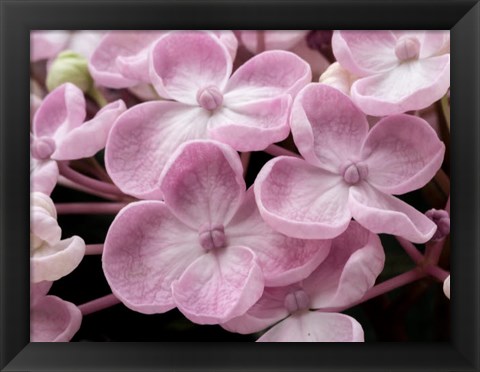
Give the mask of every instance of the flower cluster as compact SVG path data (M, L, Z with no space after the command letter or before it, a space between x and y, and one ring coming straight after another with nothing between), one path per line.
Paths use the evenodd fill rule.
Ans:
M66 32L34 31L31 36L31 331L31 341L69 341L81 327L82 317L118 303L139 314L162 314L176 308L190 321L199 325L220 325L224 330L244 334L258 333L258 342L361 342L365 339L363 326L345 310L411 282L431 275L444 284L445 294L450 298L450 275L438 265L449 233L448 178L443 169L447 143L442 126L449 126L449 32L437 31L295 31L152 31ZM86 254L101 255L102 270L112 294L78 306L48 293L52 284L76 269ZM85 244L89 237L63 236L56 214L114 214L104 241ZM375 285L387 262L379 234L394 236L416 264L414 269ZM434 181L443 192L439 202L426 202L436 208L424 213L401 196L427 187ZM101 198L102 202L54 203L52 193L60 187L69 188ZM271 158L255 170L250 159L262 151ZM426 245L423 253L413 243Z

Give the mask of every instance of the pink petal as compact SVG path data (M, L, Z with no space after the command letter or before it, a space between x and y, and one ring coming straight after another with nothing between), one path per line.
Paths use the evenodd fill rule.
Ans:
M450 54L402 63L394 69L385 73L357 80L352 86L351 96L353 100L367 115L382 116L402 113L407 111L423 109L443 97L450 86Z
M211 32L216 36L217 36L222 43L227 49L230 55L232 61L234 61L236 56L238 45L238 41L235 35L232 31L228 30L212 30Z
M345 163L357 159L360 153L361 146L368 131L368 123L365 116L352 102L350 98L336 89L324 84L313 83L304 88L295 99L292 109L291 122L292 135L299 151L308 162L335 173L339 173L341 168Z
M81 125L84 121L86 114L85 103L85 99L81 90L71 83L67 83L60 86L47 95L44 99L42 104L35 114L33 122L33 133L37 138L45 136L53 138L65 131L71 130Z
M217 142L205 140L198 140L189 142L179 147L169 160L161 177L161 189L166 204L174 215L190 227L197 229L203 225L207 224L211 226L226 225L235 213L244 198L245 184L243 177L243 171L240 159L237 153L229 147Z
M82 315L79 309L73 304L63 300L55 296L45 296L37 301L30 311L30 342L68 342L75 334L79 330L82 320Z
M38 300L46 296L50 289L53 284L53 282L47 281L41 281L43 282L34 283L30 283L30 307L32 308Z
M197 231L190 229L173 216L163 202L151 201L143 201L130 204L119 213L110 227L106 238L102 260L105 276L114 294L128 307L136 311L148 314L165 312L175 307L171 292L171 283L182 275L185 269L196 259L205 253L200 245Z
M449 300L450 298L450 274L445 280L443 286L443 290L445 294L445 295Z
M289 286L287 287L265 288L261 298L243 315L232 319L226 323L220 324L223 328L231 332L246 334L258 332L266 328L287 317L289 314L284 305L285 297L294 286Z
M243 203L236 214L226 228L229 244L234 245L240 245L248 247L257 255L259 264L264 274L266 286L284 286L305 279L326 257L330 249L330 240L306 240L291 238L277 232L264 222L259 213L254 198L253 188L249 188Z
M191 32L170 32L152 46L150 65L150 75L153 84L161 97L173 99L180 102L198 106L197 95L200 89L214 86L222 92L232 71L232 62L229 52L222 42L211 33L195 31Z
M426 58L438 55L449 52L450 36L450 31L442 31L431 30L425 31L421 41L420 58Z
M370 132L362 148L362 156L368 167L368 174L367 181L378 190L388 194L403 194L422 187L433 178L440 167L444 158L445 146L439 139L436 133L428 123L420 118L407 115L398 115L386 117L376 124Z
M59 173L58 166L56 161L50 160L40 160L32 158L31 157L30 179L32 192L37 191L47 195L50 195L56 185L58 179Z
M246 312L261 296L264 288L263 275L261 270L256 261L255 255L250 249L239 246L230 247L222 250L204 255L199 258L188 267L178 281L172 283L173 296L180 311L193 322L200 324L214 324L223 323Z
M348 195L348 187L339 176L330 173L319 168L313 167L303 160L291 157L280 156L268 162L262 169L256 179L254 188L258 208L264 220L276 230L288 236L306 239L328 239L336 236L343 232L347 227L351 218L351 214L347 207Z
M358 76L366 76L391 70L398 64L398 60L395 54L396 36L390 31L376 31L334 31L332 39L332 44L333 52L337 60L341 65L352 73Z
M271 144L277 142L284 140L288 135L290 131L288 124L288 118L292 99L288 96L281 96L276 98L237 105L233 108L223 107L213 114L209 122L209 134L210 138L220 141L229 145L238 151L259 151L264 149Z
M68 31L52 31L32 31L30 35L30 61L35 62L41 60L49 59L53 58L65 48L68 42L70 36Z
M351 86L356 79L356 77L349 72L344 68L337 62L335 62L329 66L320 77L319 82L330 86L337 89L346 95L350 95Z
M31 223L30 230L34 237L46 242L52 246L60 241L62 232L59 226L56 218L56 214L53 216L50 214L43 208L37 205L33 205L31 208Z
M415 243L424 243L432 237L437 228L435 224L423 214L404 202L390 195L384 194L365 183L359 187L355 186L350 189L350 194L348 204L354 219L367 229L375 233L386 233L403 237Z
M82 30L72 32L70 38L69 42L68 49L73 51L83 56L88 60L90 60L91 56L102 39L106 35L106 31L98 31Z
M234 108L238 104L271 98L286 94L294 96L312 79L310 66L303 60L293 53L279 50L275 50L262 53L250 59L235 71L229 81L225 90L224 105L230 108Z
M352 304L361 299L364 295L374 284L376 279L384 267L385 256L381 242L378 236L370 232L354 221L352 221L344 233L333 240L331 250L327 258L303 283L303 288L311 297L311 308L318 309L347 306Z
M115 121L126 109L125 103L121 100L119 100L109 104L102 108L92 120L86 122L70 131L57 136L57 148L51 157L56 160L70 160L91 157L101 150L105 148L108 135Z
M106 168L113 181L124 192L140 198L149 198L156 199L162 197L159 187L159 178L165 164L171 155L180 145L188 140L207 137L207 127L208 115L205 110L173 102L148 102L132 107L119 117L111 129L106 147L105 156Z
M127 62L131 58L137 58L145 63L148 62L145 58L152 43L160 38L165 33L162 31L111 31L105 35L92 55L89 66L90 72L92 76L97 84L113 88L123 88L133 86L139 83L139 75L132 76L134 68L129 70L131 78L124 76ZM143 65L137 63L134 67L143 69L143 71L134 70L142 76L148 72L148 63ZM120 67L124 68L123 72Z
M303 39L305 38L308 31L302 30L282 30L278 31L274 30L268 30L264 31L258 30L242 30L240 33L240 37L243 44L249 51L255 54L263 51L276 49L287 50L291 49ZM260 44L264 43L263 50L260 50L262 46Z
M63 240L54 245L45 244L31 252L31 271L30 276L32 281L36 283L44 280L51 281L57 280L71 273L79 264L83 258L85 251L85 243L79 236L74 236L70 238Z
M343 314L335 313L324 313L316 311L308 311L300 313L294 314L276 325L256 341L259 342L364 342L364 333L360 324L353 318Z

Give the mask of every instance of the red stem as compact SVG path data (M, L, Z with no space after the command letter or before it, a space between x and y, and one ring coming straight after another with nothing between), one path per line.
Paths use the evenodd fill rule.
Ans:
M291 151L277 145L273 144L271 145L270 145L265 149L263 151L273 156L292 156L294 157L301 158L301 156Z
M111 294L86 303L78 306L83 316L102 310L121 303L121 301L116 298L113 294Z
M109 215L118 213L118 212L129 203L106 203L86 202L84 203L59 203L55 204L56 209L58 214L105 214Z

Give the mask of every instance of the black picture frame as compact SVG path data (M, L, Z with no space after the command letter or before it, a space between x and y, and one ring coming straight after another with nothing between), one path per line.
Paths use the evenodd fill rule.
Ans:
M406 370L439 371L480 371L479 337L480 333L479 311L480 307L479 277L480 259L479 229L480 151L479 135L480 77L480 4L471 0L393 1L360 0L312 1L306 0L248 1L205 1L201 0L153 1L0 0L0 25L1 29L0 54L0 155L0 281L0 368L4 371L133 370L199 370L346 371L397 371ZM29 102L29 32L33 29L208 29L451 29L451 119L452 127L451 180L452 298L452 343L299 344L205 343L29 343L29 204Z

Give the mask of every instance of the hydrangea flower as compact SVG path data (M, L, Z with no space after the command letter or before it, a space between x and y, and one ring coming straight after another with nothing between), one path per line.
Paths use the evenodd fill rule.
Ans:
M262 168L255 182L255 193L260 212L267 223L284 234L300 238L332 238L345 231L352 217L372 232L398 235L417 243L427 242L435 233L436 225L424 215L392 195L403 194L424 186L436 173L443 161L445 146L438 138L434 130L421 118L402 114L383 118L370 130L365 116L351 101L349 97L329 86L315 83L304 88L296 98L292 110L291 124L294 141L305 160L292 157L280 156L270 161Z
M230 75L232 71L232 61L227 49L213 34L206 32L171 32L160 39L152 46L150 69L152 81L159 95L172 101L149 102L137 105L129 110L117 120L111 131L106 148L106 167L111 178L122 191L140 198L159 198L158 180L161 172L170 155L179 145L188 140L209 138L228 144L238 151L250 151L261 150L273 143L284 139L289 135L288 117L293 96L311 80L311 72L308 64L290 52L278 51L265 52L252 58Z
M332 46L335 57L340 65L359 78L351 87L351 95L354 102L368 115L379 116L397 114L412 110L423 109L441 98L447 91L450 85L450 71L449 32L438 31L335 31L332 40Z
M373 286L384 265L385 257L382 245L377 235L371 233L353 221L345 232L333 240L329 255L309 277L292 285L275 288L266 288L260 300L244 315L221 325L226 329L240 333L249 333L258 332L270 326L275 325L260 338L258 342L363 342L363 329L356 320L346 315L327 311L333 308L350 306L362 298L367 291Z
M108 232L105 243L102 261L105 275L114 295L130 308L143 313L161 313L177 307L188 319L200 324L215 324L227 321L246 312L261 296L265 285L272 286L286 285L305 278L324 260L330 250L330 241L293 239L276 232L263 222L256 207L252 189L245 191L241 162L237 153L230 147L217 142L197 140L181 145L167 164L161 178L160 188L165 201L142 201L130 204L117 215Z
M52 281L57 280L73 271L81 261L85 252L85 243L80 237L76 236L67 239L61 240L61 235L62 231L57 222L56 209L51 199L47 195L37 192L31 193L31 223L30 232L31 282L36 283L43 281Z
M150 48L154 42L158 41L163 36L168 32L164 31L140 31L111 31L106 34L93 53L90 63L90 71L97 84L112 88L131 88L140 84L150 84L149 66L148 63ZM231 31L212 31L227 48L233 61L237 48L237 41L234 35Z
M75 334L79 330L82 320L82 315L80 310L73 304L63 300L56 296L46 295L51 288L52 282L45 281L37 283L32 283L30 289L30 342L68 342Z
M60 86L47 95L36 112L33 121L31 139L31 154L34 159L31 168L31 174L35 190L50 193L51 184L57 181L53 178L58 176L58 169L56 161L80 159L92 156L105 147L109 131L115 119L127 109L122 100L110 103L100 110L93 119L85 122L86 112L85 99L81 90L73 84L67 83ZM37 176L38 172L44 172Z

